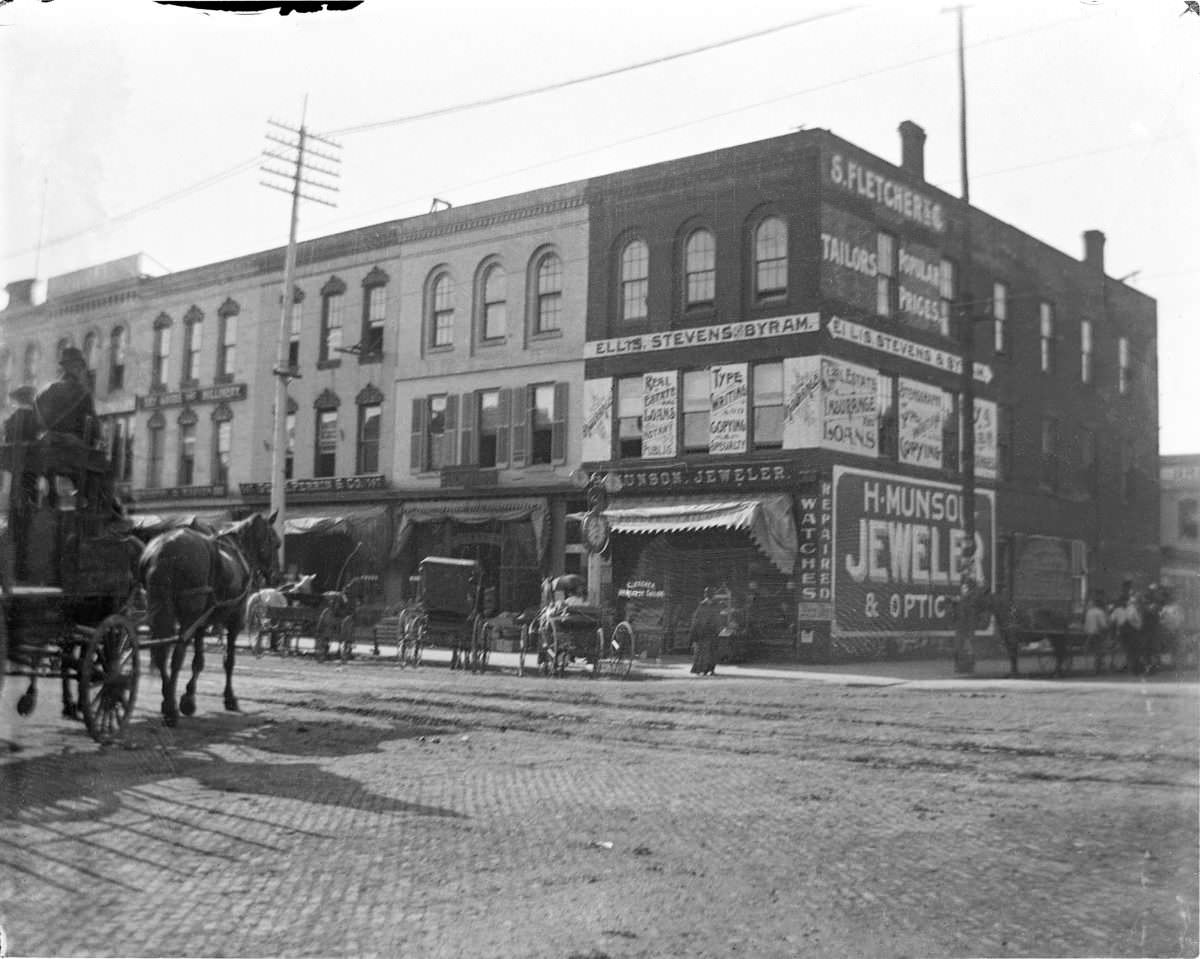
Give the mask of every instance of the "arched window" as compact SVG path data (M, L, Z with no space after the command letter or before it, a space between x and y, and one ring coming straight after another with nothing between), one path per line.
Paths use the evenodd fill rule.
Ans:
M113 328L110 335L109 352L109 392L123 389L124 383L126 356L126 330L122 325Z
M216 382L223 383L233 381L236 361L238 329L239 304L228 297L218 310L219 324L219 339L217 347Z
M314 406L316 413L316 429L314 457L314 477L331 477L336 475L336 454L340 433L338 411L341 399L327 387L315 401Z
M99 363L99 334L94 331L90 331L84 336L82 350L87 369L90 390L95 393L96 379L96 373Z
M356 475L373 474L379 472L379 451L381 434L383 393L372 384L368 383L360 392L356 398L358 413L356 452Z
M179 435L179 454L177 479L176 486L189 486L195 484L196 446L196 426L199 418L192 409L185 407L178 417Z
M161 390L166 388L167 382L167 370L170 353L172 319L164 313L158 316L154 323L154 337L152 363L151 388Z
M22 374L23 385L35 386L40 373L41 361L41 348L38 343L34 342L28 344L25 350Z
M66 336L61 338L60 338L56 345L55 359L57 363L61 363L61 361L64 350L73 346L73 341L71 337Z
M360 360L371 359L378 359L382 356L387 309L387 285L390 278L384 270L376 266L363 278L363 313L359 352Z
M163 473L164 439L166 422L161 410L156 410L147 423L148 435L147 472L147 487L156 489L162 487Z
M620 289L621 319L625 321L644 320L648 314L647 304L649 255L647 246L642 240L635 240L628 243L622 251L620 263Z
M182 382L184 386L193 385L198 382L200 355L203 343L203 325L204 315L196 306L192 306L183 317L184 329L184 337Z
M213 430L213 451L211 475L211 482L216 485L228 485L232 453L232 425L233 413L227 404L221 403L212 412Z
M507 333L506 273L499 264L492 264L485 269L481 286L482 290L482 316L481 330L483 340L496 340L503 339Z
M757 300L782 298L787 295L788 275L787 257L788 253L788 243L787 226L781 218L772 216L765 219L756 227L754 239L755 293Z
M562 304L563 292L562 261L555 252L547 252L536 261L534 284L534 315L533 332L542 333L560 330L562 323Z
M447 347L453 345L455 312L454 301L454 282L448 272L441 272L434 279L430 288L430 346L435 347Z
M322 303L321 336L318 358L318 363L326 363L338 360L338 352L342 345L343 307L346 284L339 277L333 276L321 289Z
M715 240L712 233L706 229L697 229L690 234L685 245L684 269L685 277L685 306L709 305L713 302L715 293Z

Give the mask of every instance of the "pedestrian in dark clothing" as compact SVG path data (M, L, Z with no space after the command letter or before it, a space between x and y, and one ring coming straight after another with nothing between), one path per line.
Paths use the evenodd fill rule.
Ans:
M79 467L64 473L75 485L77 495L86 499L86 465L88 451L94 439L96 416L93 400L88 384L88 368L82 352L72 346L63 349L60 359L61 377L41 391L36 397L36 407L46 430L45 444L47 452L55 463L79 463ZM46 502L53 507L57 506L56 478L62 470L51 467L46 472L49 488Z
M704 595L693 616L689 632L689 638L693 646L694 657L691 672L700 675L715 675L717 639L723 624L720 605L715 598L711 587L705 587Z
M31 386L22 386L9 395L18 407L4 423L4 441L8 450L11 479L9 494L9 515L14 554L14 575L19 582L28 579L29 530L37 504L38 492L38 479L36 462L31 453L41 431L41 423L34 405L35 392Z

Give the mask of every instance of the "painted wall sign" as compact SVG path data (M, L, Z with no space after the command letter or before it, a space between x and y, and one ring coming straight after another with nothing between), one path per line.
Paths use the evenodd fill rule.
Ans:
M709 435L708 451L712 454L742 454L748 450L748 363L717 366L711 368Z
M898 424L899 458L902 463L938 469L942 466L942 391L926 384L905 378L898 378Z
M832 153L826 157L826 179L837 191L861 197L873 202L877 207L889 210L906 219L940 233L946 230L946 220L943 206L929 196L869 167L865 164L840 153Z
M382 474L365 474L367 475L331 477L287 480L285 489L287 493L330 492L373 490L387 489L386 477ZM271 491L271 482L239 483L239 490L242 496L250 496L269 495Z
M662 458L675 456L677 448L678 394L678 375L676 371L644 373L643 415L642 422L642 458Z
M632 580L626 582L623 587L618 589L617 595L622 598L660 600L665 599L666 593L664 588L656 582L651 580Z
M941 298L942 271L940 253L932 248L909 242L903 242L898 251L898 320L912 328L935 332L943 336L949 335L950 321L948 304Z
M828 319L826 326L831 337L952 373L960 374L962 367L961 357L838 317L834 315ZM974 379L989 384L994 373L990 366L976 362L974 366Z
M621 469L617 471L622 484L622 491L612 503L618 508L621 495L660 491L670 493L679 492L717 490L778 490L812 482L814 475L811 471L802 469L791 461L748 461L748 462L713 465L697 465L681 463L666 464L657 467Z
M177 391L168 393L154 393L137 396L137 408L142 409L155 409L201 403L214 403L245 399L247 395L247 384L241 383Z
M613 390L613 378L585 379L583 393L582 458L585 462L606 461L610 459L612 454Z
M832 482L823 478L818 489L800 493L796 501L799 508L797 515L798 553L793 575L796 581L798 600L805 604L814 605L819 604L825 608L825 613L802 618L809 619L827 620L832 618L833 574L833 547L832 536L834 503Z
M843 467L834 467L834 552L833 559L835 631L842 634L921 633L952 636L955 629L954 601L960 586L964 536L961 489L953 485ZM994 554L994 493L989 490L976 490L974 575L983 585L993 588Z
M977 478L986 479L997 479L998 448L998 416L997 405L992 401L975 397L974 402L975 473Z
M821 357L822 408L821 443L822 448L839 450L865 456L876 456L878 448L878 375L876 370L830 357Z
M878 263L878 228L872 223L829 204L823 204L821 210L822 268L820 272L821 291L823 296L835 298L854 305L869 313L876 311Z
M712 345L789 335L818 332L820 328L819 314L807 313L710 326L634 335L586 342L584 349L584 359Z

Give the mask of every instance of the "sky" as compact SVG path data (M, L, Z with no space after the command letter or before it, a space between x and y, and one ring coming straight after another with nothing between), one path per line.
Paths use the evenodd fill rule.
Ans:
M315 14L204 14L142 0L16 0L0 8L0 113L5 121L0 183L0 283L51 276L143 251L171 272L286 244L289 198L259 184L270 119L337 140L342 161L336 209L307 203L301 211L300 239L428 212L435 197L460 205L810 128L826 128L880 157L899 163L898 123L909 118L926 129L926 179L953 194L961 193L956 23L949 0L845 3L840 0L511 0L504 2L367 0L353 11ZM973 204L1079 259L1086 229L1107 234L1106 271L1158 300L1161 453L1200 453L1200 375L1200 17L1179 0L973 0L965 10L970 189Z

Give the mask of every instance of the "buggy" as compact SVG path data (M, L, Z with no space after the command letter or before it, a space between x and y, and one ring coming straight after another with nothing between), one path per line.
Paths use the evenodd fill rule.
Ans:
M416 601L401 613L398 622L398 654L402 664L419 665L425 648L430 645L448 647L451 652L450 668L483 671L488 665L490 646L482 612L481 568L478 561L443 557L427 557L419 564Z
M523 675L527 648L534 646L537 651L537 667L539 674L546 676L563 676L571 665L581 661L590 666L592 676L604 673L622 678L629 676L635 652L635 635L632 625L626 621L619 622L606 632L606 612L600 607L586 604L578 599L584 583L580 577L570 574L546 582L543 591L543 605L526 626L527 633L520 646L518 672Z

